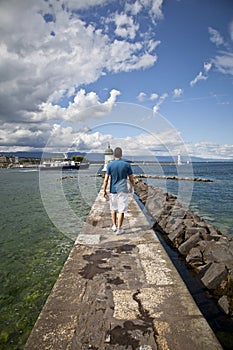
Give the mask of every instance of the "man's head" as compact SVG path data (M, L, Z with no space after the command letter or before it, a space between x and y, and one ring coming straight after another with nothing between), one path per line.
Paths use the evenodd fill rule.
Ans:
M122 149L120 147L116 147L114 150L114 157L117 158L121 158L122 156Z

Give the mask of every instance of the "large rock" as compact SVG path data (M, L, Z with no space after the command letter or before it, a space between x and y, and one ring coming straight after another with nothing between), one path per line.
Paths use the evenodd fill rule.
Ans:
M226 281L228 273L228 272L224 263L212 263L209 268L201 279L202 283L209 289L215 289L224 281Z
M201 238L203 238L207 233L206 229L201 227L186 227L185 232L185 240L186 240L190 238L194 235L198 233L199 233Z
M177 203L175 204L177 205L173 207L171 211L171 215L174 217L181 218L179 219L184 219L184 218L186 214L186 210L181 204Z
M219 305L226 314L229 314L229 303L228 299L226 295L225 295L221 297L218 302Z
M206 263L203 260L203 255L200 249L200 247L195 247L191 249L186 257L186 262L192 266L192 267L196 268L200 266L202 266Z
M166 233L169 234L176 230L181 224L182 226L183 221L182 218L181 218L170 216L168 221L167 222L165 229L166 229Z
M219 242L211 241L207 246L207 248L204 253L204 257L206 261L210 260L214 260L216 262L222 262L233 261L233 254L230 252L229 247L227 242Z
M185 234L185 227L183 223L180 223L168 236L169 240L173 243L174 246L179 247L185 239L184 240Z
M191 249L192 248L200 241L201 237L200 233L198 231L197 233L193 235L186 241L180 245L178 249L180 253L180 254L184 255L184 256L188 254L188 253Z

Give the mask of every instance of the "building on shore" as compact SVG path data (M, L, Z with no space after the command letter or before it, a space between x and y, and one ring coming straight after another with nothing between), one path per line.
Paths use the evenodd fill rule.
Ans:
M4 154L0 154L0 167L9 167L11 165L20 163L19 162L19 161L18 157L5 155Z

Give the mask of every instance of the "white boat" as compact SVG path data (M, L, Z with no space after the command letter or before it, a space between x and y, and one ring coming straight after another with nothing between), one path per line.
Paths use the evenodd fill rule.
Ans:
M69 159L65 159L63 160L44 161L39 165L39 170L74 170L85 169L89 168L89 164L88 162L84 162L82 163L73 161Z

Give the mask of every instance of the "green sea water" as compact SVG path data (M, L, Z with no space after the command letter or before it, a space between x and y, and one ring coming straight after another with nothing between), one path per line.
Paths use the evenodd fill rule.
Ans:
M0 237L0 349L23 349L25 343L46 299L47 298L74 243L72 239L59 230L49 218L41 199L39 184L39 172L13 169L0 169L1 194L0 207L1 218ZM81 222L85 220L90 210L91 202L83 199L77 181L78 175L72 172L65 174L62 184L67 201L72 209L79 217L76 228L77 234L81 228ZM55 174L51 173L47 175L51 182L58 181ZM88 176L82 171L82 177L88 181ZM48 186L48 197L51 194ZM62 218L62 213L57 214ZM90 200L94 199L93 195Z

